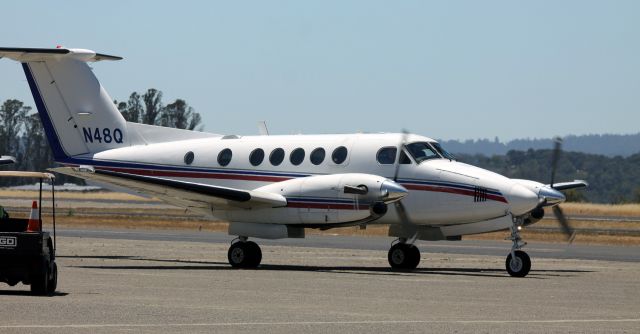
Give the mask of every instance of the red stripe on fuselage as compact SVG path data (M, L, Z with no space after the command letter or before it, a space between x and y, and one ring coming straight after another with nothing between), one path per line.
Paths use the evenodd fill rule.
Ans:
M297 208L321 209L349 210L368 210L370 206L366 205L361 205L357 206L353 204L337 204L315 203L291 202L287 204L288 207Z
M242 180L251 181L274 182L279 182L291 179L290 177L265 176L255 175L236 174L218 173L196 172L171 171L161 170L132 169L128 168L108 167L95 167L98 169L106 170L131 174L148 176L167 177L199 178L214 179L221 179Z
M474 197L475 193L474 191L456 188L450 188L444 187L423 185L407 184L401 184L407 189L412 190L425 191L438 192L449 193L468 196ZM506 199L504 197L491 194L487 194L486 197L488 199L500 202L507 203Z

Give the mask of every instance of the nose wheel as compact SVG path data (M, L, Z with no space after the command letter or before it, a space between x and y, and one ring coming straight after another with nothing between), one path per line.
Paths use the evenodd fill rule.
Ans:
M260 248L255 242L251 241L247 241L246 238L240 238L239 240L233 243L230 247L228 251L228 260L230 265L235 268L256 268L260 265L262 257L262 253Z
M509 240L512 240L512 246L510 254L507 256L505 264L507 271L511 277L524 277L529 273L531 266L531 261L529 255L520 249L527 244L522 239L519 232L523 223L522 217L514 217Z
M531 263L530 258L526 252L518 250L507 256L505 265L508 273L513 277L525 277L529 272L531 267Z
M404 270L411 270L415 269L418 265L420 261L420 251L415 245L406 243L401 241L393 245L390 249L388 253L388 261L390 265L393 269Z

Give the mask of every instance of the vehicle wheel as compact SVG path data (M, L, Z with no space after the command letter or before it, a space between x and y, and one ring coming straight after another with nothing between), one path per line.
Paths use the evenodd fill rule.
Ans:
M48 285L49 281L48 276L50 270L49 261L43 260L41 267L36 272L32 274L31 280L31 284L30 288L32 293L38 295L46 295L48 292Z
M507 256L505 265L508 272L512 277L525 277L529 272L531 267L531 263L530 258L526 252L518 250L514 251L515 257L510 254Z
M228 252L228 260L232 267L237 268L256 268L260 263L262 258L262 254L260 249L258 245L254 242L249 241L247 242L240 241L231 245Z
M247 268L256 268L260 265L262 258L262 253L260 248L256 243L252 241L248 241L247 243L246 241L246 247L247 247L249 251L250 259L249 263L247 264Z
M57 282L58 274L57 265L54 261L49 277L47 291L49 294L53 294L56 290L57 286Z
M393 269L397 269L410 270L415 269L418 265L420 261L420 253L418 248L414 245L410 245L402 243L397 243L391 247L388 253L388 260L390 265Z

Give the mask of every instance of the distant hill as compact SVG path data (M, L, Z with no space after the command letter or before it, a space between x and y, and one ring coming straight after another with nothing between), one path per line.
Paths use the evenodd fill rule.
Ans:
M586 135L576 136L572 135L563 138L563 150L565 151L604 155L610 157L618 156L627 157L640 152L640 133L635 134L621 135L606 134L602 135ZM502 144L497 137L493 140L485 139L460 141L456 140L440 140L443 146L452 153L456 154L481 154L486 156L499 155L503 155L512 150L525 151L529 149L540 150L553 148L553 139L517 139Z
M590 185L586 190L569 191L568 198L575 200L582 200L603 203L640 203L640 153L624 158L620 156L612 157L574 152L563 152L560 157L556 177L558 181L586 180ZM552 149L544 150L510 151L505 155L494 155L494 156L459 154L456 158L460 161L493 171L511 178L535 180L546 184L550 181Z

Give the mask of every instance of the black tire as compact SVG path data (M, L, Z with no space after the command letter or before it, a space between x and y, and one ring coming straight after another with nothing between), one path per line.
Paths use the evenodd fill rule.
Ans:
M390 265L393 269L406 270L411 270L415 269L418 265L420 261L420 253L418 248L414 245L410 245L402 243L397 243L391 247L388 253L388 261Z
M50 295L55 293L57 286L58 273L57 264L53 262L51 271L49 277L47 291Z
M260 248L256 243L251 241L247 241L246 244L247 249L248 247L249 253L249 261L247 264L247 268L256 268L260 265L262 258L262 253Z
M255 242L247 241L249 242L238 241L231 245L228 252L228 260L231 266L235 268L256 268L260 264L262 257L261 249L259 247Z
M31 284L30 288L32 293L36 295L46 295L48 292L49 275L50 269L50 265L48 260L42 260L40 268L34 271L31 276Z
M511 253L507 256L505 264L507 272L513 277L525 277L529 273L531 266L531 262L530 258L526 252L518 250L514 252L515 256L515 260L513 262Z

